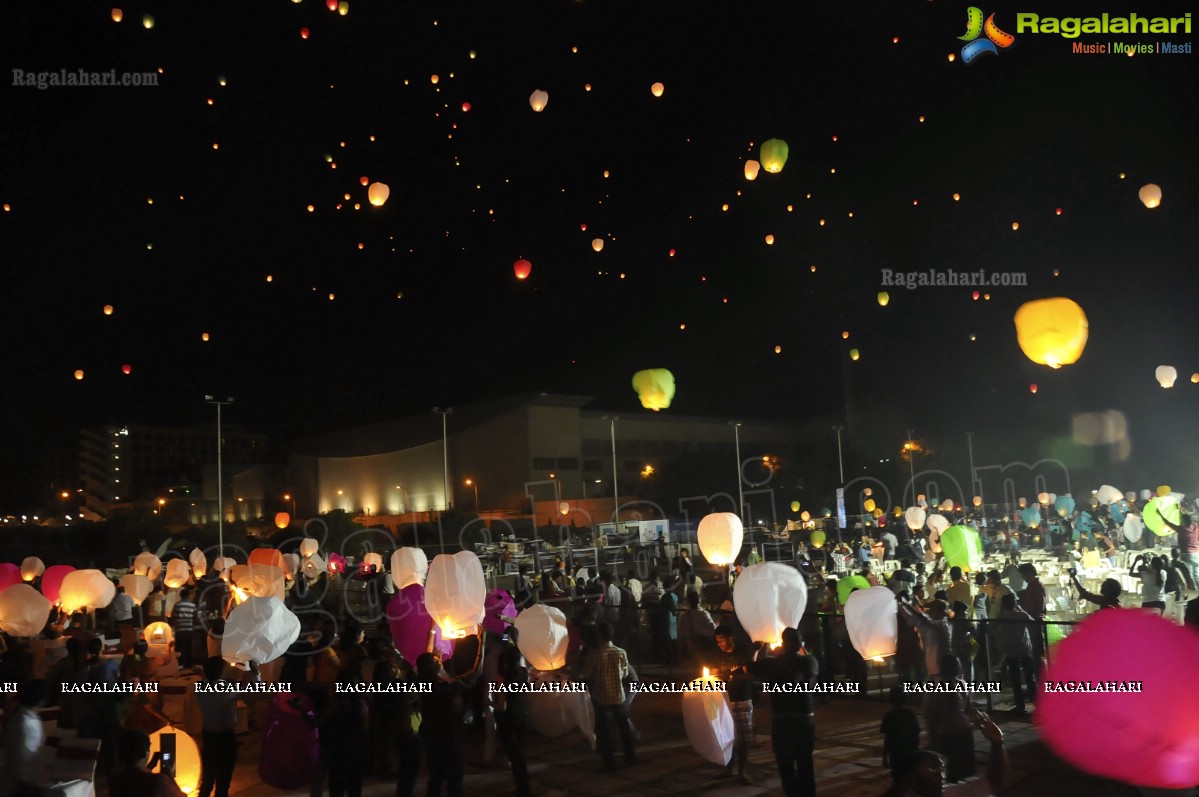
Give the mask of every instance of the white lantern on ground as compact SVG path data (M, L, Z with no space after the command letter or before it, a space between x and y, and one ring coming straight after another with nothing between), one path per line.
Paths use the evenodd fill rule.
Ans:
M37 637L46 626L52 604L48 599L28 584L16 584L0 593L0 629L13 637Z
M687 737L692 746L704 759L721 766L727 765L731 761L735 732L727 695L724 691L715 691L720 685L719 679L709 675L706 667L702 677L692 682L693 691L683 693L681 709Z
M148 654L150 658L168 664L172 653L171 646L174 639L173 630L169 624L165 622L158 621L150 624L143 630L142 636L148 646Z
M115 586L101 571L93 569L71 571L63 580L59 594L61 608L69 614L85 609L103 608L108 606L115 596Z
M32 581L43 574L45 570L45 566L42 560L35 556L31 556L24 559L21 564L20 568L22 579L27 582Z
M520 612L516 618L514 625L518 632L518 646L523 656L533 668L543 671L553 671L565 666L568 647L569 635L565 615L559 609L540 604L536 604Z
M896 653L897 637L897 601L894 592L886 587L879 586L864 590L860 589L851 593L844 606L845 621L852 646L865 659L879 660Z
M481 563L477 555L469 551L461 551L453 555L442 554L435 557L429 568L425 591L425 607L440 629L444 638L461 638L474 631L476 626L484 620L487 586Z
M162 571L162 563L157 555L147 552L143 552L137 556L134 560L132 571L134 574L146 576L152 582L157 580Z
M262 665L280 657L299 636L300 620L276 597L249 597L246 601L235 607L226 620L225 631L222 639L221 654L228 662L241 665L253 660Z
M915 530L922 528L925 524L927 518L927 514L925 510L918 506L906 508L904 513L905 521L907 525L910 529Z
M752 641L765 641L774 647L780 644L782 630L789 627L797 628L803 615L807 598L806 580L796 568L776 562L767 562L745 568L735 582L733 600L737 617Z
M153 589L153 585L148 578L142 575L130 574L123 576L120 580L120 585L135 604L141 604L149 595Z
M191 567L188 561L176 558L168 561L164 578L164 584L169 589L176 589L181 587L187 583L191 575Z
M710 514L701 519L697 532L698 545L706 560L713 565L727 565L735 562L742 546L744 532L742 522L735 513L722 512Z
M411 547L403 547L396 550L391 556L391 573L397 590L413 584L424 584L429 568L429 563L426 555L422 549Z

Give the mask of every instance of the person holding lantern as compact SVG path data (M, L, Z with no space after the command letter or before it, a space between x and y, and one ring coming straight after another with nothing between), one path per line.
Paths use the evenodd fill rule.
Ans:
M811 692L797 690L798 686L809 687L815 683L819 670L819 663L804 650L800 633L796 628L784 628L781 635L781 650L777 656L765 659L758 658L766 647L765 643L757 643L752 662L748 666L748 671L756 680L772 685L771 701L772 717L772 746L785 797L814 797L816 793L813 756L815 738L814 713Z
M605 772L616 770L614 743L610 725L614 722L623 746L625 766L637 764L633 731L629 722L625 701L624 681L631 675L626 652L612 644L613 632L612 626L607 623L599 623L596 629L599 646L588 654L577 676L579 680L587 682L594 710L597 747L603 758Z
M752 784L746 773L749 746L756 740L753 722L753 684L748 674L748 665L753 657L738 649L732 628L724 624L716 629L714 634L717 647L720 652L719 671L725 675L730 710L734 723L734 736L733 755L724 773L727 778L733 776L735 767L738 781L748 786Z

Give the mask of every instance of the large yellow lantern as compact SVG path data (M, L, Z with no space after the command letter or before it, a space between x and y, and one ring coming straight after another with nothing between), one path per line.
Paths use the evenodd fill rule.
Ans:
M876 506L876 502L872 498L868 498L863 504L864 512L871 513L875 510Z
M1089 330L1087 318L1081 307L1071 299L1059 297L1031 301L1024 304L1017 311L1014 318L1019 346L1026 356L1034 362L1056 368L1076 362L1083 352L1088 338Z
M700 521L697 532L698 545L706 560L713 565L727 565L735 562L742 546L744 532L742 521L735 513L722 512L709 514Z
M531 93L529 100L531 108L536 112L542 112L548 103L549 96L547 91L538 89Z
M372 206L380 207L385 204L390 194L390 190L389 186L381 182L374 182L368 188L368 200Z
M1140 199L1146 208L1152 209L1156 208L1160 205L1162 197L1162 190L1158 185L1150 183L1142 186L1138 193Z
M71 571L63 578L59 594L61 608L69 614L86 609L104 608L110 604L115 596L115 586L101 571L93 569Z
M181 791L188 797L198 793L201 775L201 760L198 747L194 739L183 731L168 727L150 735L150 754L161 753L163 736L175 736L175 781Z
M632 380L632 386L637 393L643 407L656 411L669 408L675 393L675 386L673 374L668 369L647 369L635 373Z
M436 556L430 564L425 590L425 608L441 630L444 639L461 638L475 631L477 625L484 619L487 587L481 563L477 555L469 551L461 551L453 555L443 554Z
M786 142L780 139L770 139L762 143L760 150L760 160L762 165L768 172L773 173L781 172L788 158L789 148Z

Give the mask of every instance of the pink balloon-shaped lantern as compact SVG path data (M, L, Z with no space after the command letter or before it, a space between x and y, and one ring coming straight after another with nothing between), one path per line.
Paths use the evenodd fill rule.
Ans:
M1180 686L1194 681L1199 653L1199 634L1192 628L1178 626L1152 613L1137 609L1113 609L1096 612L1057 645L1037 697L1036 722L1046 743L1057 755L1085 772L1139 786L1166 789L1187 789L1199 782L1199 713L1179 707ZM1055 687L1081 681L1093 684L1138 684L1140 692L1095 692L1059 691ZM1093 737L1097 729L1111 729L1104 736L1104 753L1097 756ZM1136 653L1113 648L1114 641L1135 640Z
M440 630L433 624L432 619L424 605L424 586L419 584L412 584L396 592L388 604L387 615L395 645L408 661L415 663L418 656L426 651L430 626L434 631L434 650L445 655L452 653L452 646L448 641L442 640Z
M497 589L489 592L485 601L485 609L486 615L483 622L484 629L490 633L502 634L517 614L513 598L507 590ZM504 621L503 617L512 618Z
M62 582L68 574L75 571L75 567L68 565L52 565L45 570L42 577L41 588L43 594L54 604L60 603Z
M10 587L23 581L20 568L18 565L11 563L0 563L0 592Z
M310 783L319 761L319 749L317 731L292 705L293 695L280 694L275 697L269 710L267 724L262 737L262 750L259 759L259 774L262 782L277 789L294 790ZM311 704L306 696L296 696L297 700L305 702L307 709L311 710Z

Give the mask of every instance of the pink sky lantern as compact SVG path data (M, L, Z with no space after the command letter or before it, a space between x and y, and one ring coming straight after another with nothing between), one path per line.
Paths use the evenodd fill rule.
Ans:
M448 656L452 651L452 645L447 641L442 641L440 631L433 622L424 604L424 587L420 584L411 584L397 591L387 605L387 616L395 645L408 661L414 662L420 654L426 652L430 630L434 632L434 650Z
M69 565L52 565L45 570L42 577L41 588L43 595L49 599L53 604L58 604L62 601L60 593L63 580L68 574L74 572L75 568Z
M485 611L486 615L483 621L484 629L489 632L501 635L517 616L514 600L507 590L497 589L489 592L485 601Z
M1140 609L1111 609L1093 613L1066 638L1057 643L1037 697L1036 723L1047 745L1064 760L1086 772L1141 787L1168 789L1188 789L1199 782L1199 714L1180 705L1180 686L1194 681L1195 662L1199 660L1199 632ZM1140 683L1141 692L1072 693L1049 691L1052 685L1070 681ZM1097 755L1093 737L1097 729L1106 729L1102 755ZM1113 640L1135 641L1135 651L1113 650Z
M51 602L27 584L18 583L0 593L0 627L12 637L34 637L40 634L49 618Z
M328 571L333 574L345 574L347 567L347 562L345 557L339 553L330 552L328 558Z
M21 570L18 566L12 563L0 563L0 593L12 586L22 582Z

